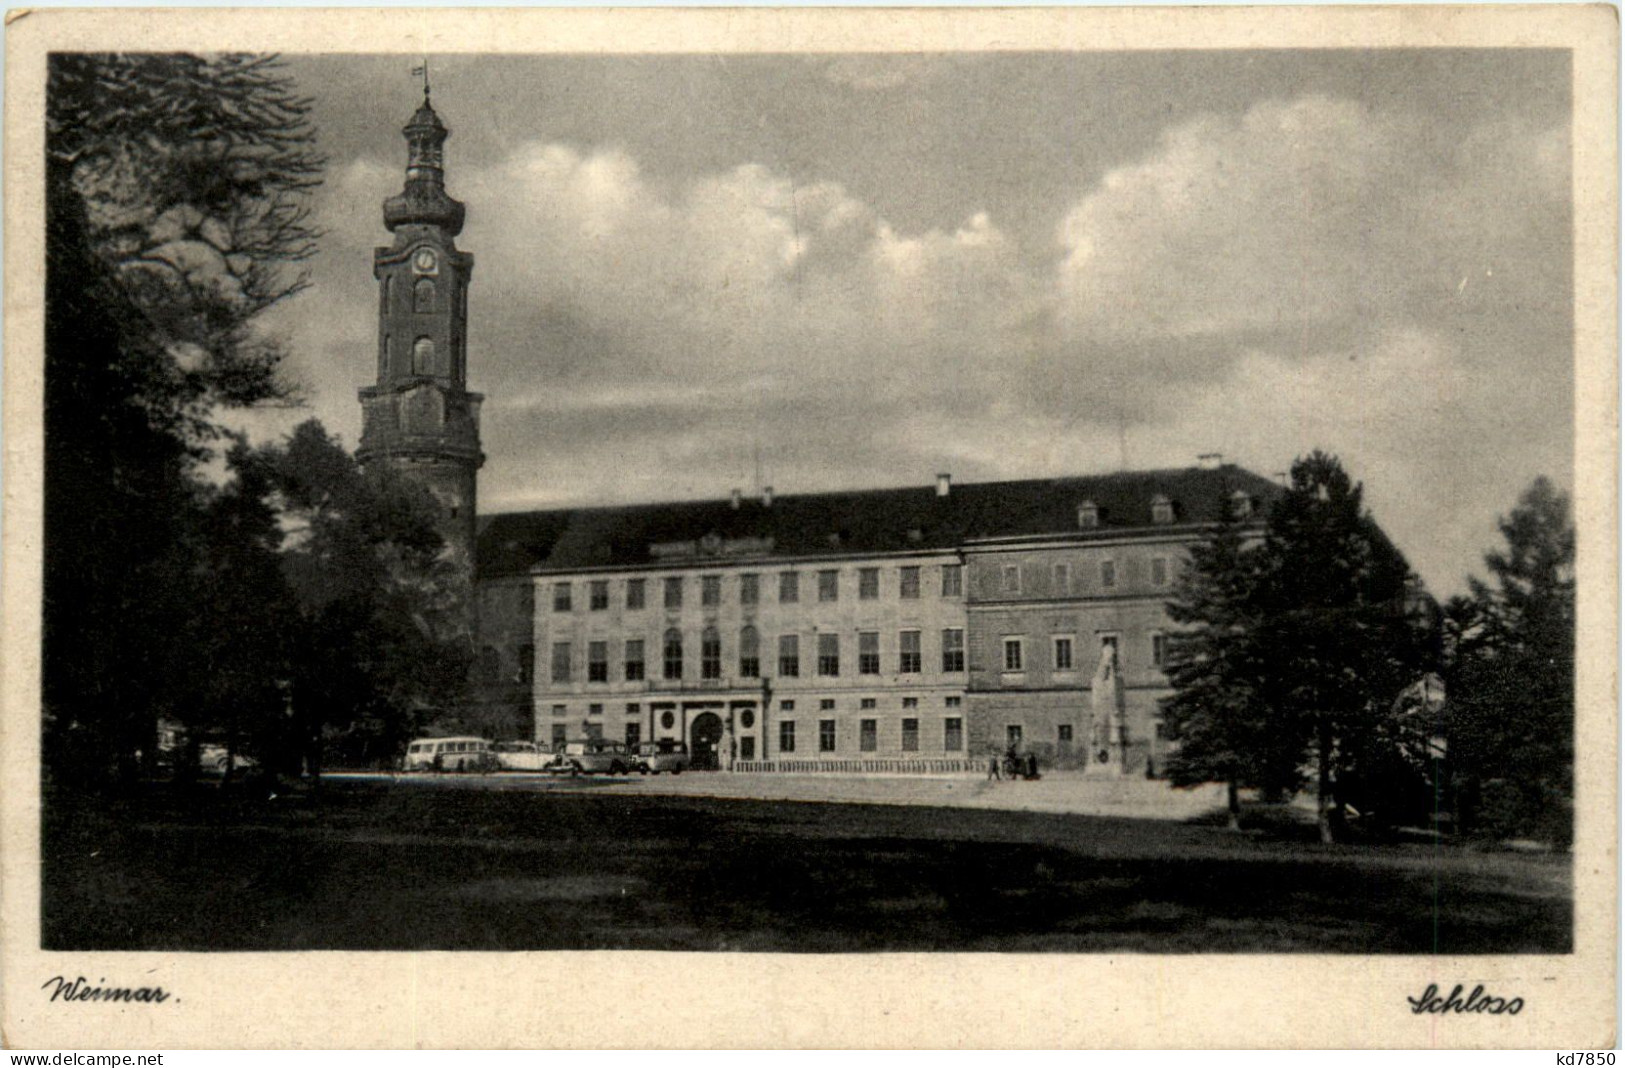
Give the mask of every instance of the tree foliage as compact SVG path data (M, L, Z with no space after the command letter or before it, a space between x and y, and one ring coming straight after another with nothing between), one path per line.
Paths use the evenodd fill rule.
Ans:
M363 472L346 451L312 420L298 426L285 445L264 451L290 541L282 562L296 617L290 673L296 748L308 770L319 769L325 747L336 746L347 759L369 762L392 756L426 723L463 704L471 654L467 578L445 554L437 525L438 506L428 491L382 467Z
M1166 721L1180 748L1167 765L1175 782L1225 781L1280 793L1300 786L1304 762L1313 760L1324 835L1331 838L1344 805L1388 811L1413 784L1403 782L1413 765L1403 754L1411 732L1392 709L1395 698L1425 665L1424 647L1405 608L1409 574L1404 560L1364 510L1361 487L1350 479L1336 458L1317 451L1295 462L1287 489L1273 505L1259 541L1248 545L1245 531L1228 518L1192 554L1192 563L1167 610L1185 629L1175 638L1170 680L1176 692L1165 704Z
M1572 833L1574 734L1575 598L1574 572L1575 536L1568 497L1544 477L1536 479L1498 526L1507 544L1484 557L1493 582L1470 579L1468 596L1455 599L1448 608L1451 662L1447 729L1451 758L1458 780L1462 818L1469 828L1502 838L1524 833L1566 844Z
M184 640L213 592L199 571L214 552L218 502L198 472L221 434L212 417L216 406L286 401L291 389L280 377L281 347L255 331L255 316L305 284L283 270L315 249L306 196L320 175L305 105L271 58L59 53L52 56L48 75L46 129L45 532L43 681L46 767L75 770L73 782L102 782L113 763L133 775L133 753L152 751L156 716L188 709L209 652Z
M1167 777L1178 786L1220 781L1230 784L1231 823L1239 821L1238 787L1257 786L1272 792L1289 791L1297 787L1299 754L1293 734L1277 729L1264 689L1264 650L1258 641L1257 552L1246 544L1246 532L1236 516L1226 513L1205 543L1192 547L1189 567L1184 571L1167 607L1170 618L1183 628L1171 640L1168 676L1176 694L1163 703L1163 717L1172 738L1180 744L1164 764Z

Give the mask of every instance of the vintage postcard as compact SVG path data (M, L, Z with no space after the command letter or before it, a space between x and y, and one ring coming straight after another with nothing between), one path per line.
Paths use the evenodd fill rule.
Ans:
M1608 6L1258 9L12 11L6 47L5 655L0 848L4 1043L12 1047L1611 1047L1617 1040L1618 18Z

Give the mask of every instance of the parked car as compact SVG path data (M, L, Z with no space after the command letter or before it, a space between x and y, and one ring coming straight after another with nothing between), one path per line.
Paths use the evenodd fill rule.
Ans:
M489 740L473 737L448 737L444 738L420 738L411 742L402 761L403 771L491 771L498 765Z
M239 773L257 767L257 761L241 752L230 754L227 745L215 743L202 743L199 747L198 763L200 771L224 775L230 767Z
M632 770L633 757L623 742L604 739L589 739L582 741L568 742L548 766L549 771L574 775L599 773L626 774Z
M657 774L668 771L675 775L689 768L690 758L686 744L677 739L662 739L640 743L632 759L632 767L641 774Z
M527 771L540 771L551 761L553 755L543 746L533 742L519 741L496 742L491 748L500 770Z

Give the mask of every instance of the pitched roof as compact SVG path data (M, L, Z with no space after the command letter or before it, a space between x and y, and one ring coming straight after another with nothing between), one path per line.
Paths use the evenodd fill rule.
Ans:
M953 549L970 540L1078 532L1077 508L1089 500L1099 508L1099 535L1153 526L1152 501L1162 495L1174 506L1174 527L1212 522L1221 516L1222 502L1239 489L1260 502L1271 500L1281 491L1273 482L1231 464L1214 468L1186 468L1049 479L957 484L943 497L933 485L775 496L770 506L754 498L742 499L737 510L728 499L504 513L481 517L477 553L478 573L484 578L524 574L534 569L560 570L661 564L652 546L715 538L741 545L746 539L771 540L771 555L778 558Z

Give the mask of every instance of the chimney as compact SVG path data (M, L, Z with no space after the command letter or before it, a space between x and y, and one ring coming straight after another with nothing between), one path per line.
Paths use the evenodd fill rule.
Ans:
M773 500L773 487L770 485L762 487L761 498L762 507L771 507Z
M731 509L738 511L741 507L741 490L736 488L731 491Z
M1202 453L1198 457L1198 464L1201 469L1208 470L1214 470L1221 466L1223 459L1223 454L1216 452Z
M951 473L938 473L936 477L936 497L946 497L950 494L951 480Z

